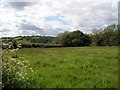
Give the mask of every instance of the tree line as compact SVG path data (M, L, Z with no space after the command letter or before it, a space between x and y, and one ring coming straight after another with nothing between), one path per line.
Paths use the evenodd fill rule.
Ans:
M3 49L8 48L18 48L16 47L21 46L21 48L43 48L50 47L48 48L53 47L69 47L73 46L71 47L84 46L117 46L119 45L118 38L118 25L112 24L114 25L110 25L104 28L98 29L93 29L91 34L86 34L79 30L78 30L71 32L65 31L67 32L61 33L56 37L46 36L26 36L10 37L3 37L2 40L2 47Z
M91 30L92 33L90 34L85 34L79 30L78 30L71 32L66 32L59 35L58 38L60 38L60 42L58 42L64 46L118 46L119 44L118 37L119 39L118 35L119 37L118 32L118 25L112 24L114 25L110 25L104 28L96 29Z

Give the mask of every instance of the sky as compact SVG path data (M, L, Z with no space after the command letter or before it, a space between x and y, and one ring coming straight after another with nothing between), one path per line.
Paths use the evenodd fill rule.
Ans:
M29 35L41 35L52 36L56 36L60 33L62 33L66 31L72 31L79 30L85 33L91 33L91 30L95 28L102 28L112 24L117 24L118 22L118 1L120 0L98 0L100 1L94 0L23 0L25 1L19 0L0 0L0 37L11 37Z

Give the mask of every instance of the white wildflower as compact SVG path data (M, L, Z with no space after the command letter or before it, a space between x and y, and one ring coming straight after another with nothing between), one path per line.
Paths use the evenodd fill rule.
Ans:
M23 76L22 78L24 79L26 77Z
M18 65L22 63L21 62L17 62Z
M15 61L15 58L9 58L14 61Z
M28 63L29 63L29 61L25 61Z
M32 70L32 68L28 68L31 70Z
M22 76L22 74L19 74L19 76Z

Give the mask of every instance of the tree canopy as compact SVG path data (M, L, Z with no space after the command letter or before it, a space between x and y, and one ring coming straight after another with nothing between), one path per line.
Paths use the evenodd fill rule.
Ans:
M70 33L66 34L63 35L61 39L61 44L65 46L88 46L90 43L90 38L82 32L78 30L76 31L74 31Z

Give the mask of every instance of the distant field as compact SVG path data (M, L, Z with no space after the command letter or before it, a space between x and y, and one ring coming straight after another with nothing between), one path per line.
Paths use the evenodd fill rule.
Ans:
M55 88L61 87L70 88L103 88L107 87L110 88L114 88L118 87L118 48L116 47L69 47L67 48L36 48L26 49L22 49L18 51L18 58L21 57L26 60L29 60L31 66L29 67L33 68L33 72L29 72L29 69L28 71L28 75L32 77L32 78L36 83L32 82L34 83L30 86L32 87L41 88L39 87L50 88L56 87Z

